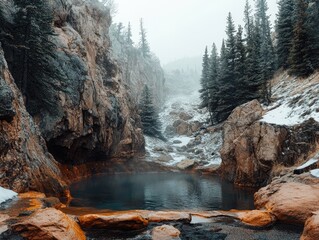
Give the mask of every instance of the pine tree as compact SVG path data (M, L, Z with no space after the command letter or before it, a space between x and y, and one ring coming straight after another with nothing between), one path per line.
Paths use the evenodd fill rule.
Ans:
M237 100L237 104L239 105L248 101L252 99L249 99L249 94L247 93L248 89L247 69L246 56L246 49L244 43L243 36L243 29L239 24L236 36L235 51L235 80L236 78L235 87L236 89L235 96Z
M218 92L217 93L217 103L212 115L214 122L218 123L225 120L229 115L233 109L237 106L236 87L235 62L236 55L235 50L236 45L235 34L235 28L230 12L227 18L226 35L227 33L226 45L223 40L220 57L220 72L219 77L217 83Z
M307 24L306 29L307 27L307 32L309 35L309 50L311 65L312 63L312 68L316 70L317 69L319 68L319 1L317 0L310 0L309 6L307 12Z
M289 66L289 57L290 51L292 47L293 31L294 21L293 16L295 5L295 1L289 0L282 0L278 3L279 7L279 11L277 23L276 27L277 37L277 42L276 49L278 60L278 68L283 67L283 69L287 69Z
M139 106L140 106L140 111L141 120L143 128L143 133L146 135L155 137L159 138L163 140L165 139L162 134L161 131L161 123L160 123L158 115L153 104L153 100L152 95L147 85L146 84L143 90L142 95Z
M231 13L229 13L227 19L227 26L226 31L227 37L226 44L228 63L228 74L233 75L229 77L234 77L235 65L235 46L236 42L235 37L235 26L232 17Z
M213 43L212 49L210 57L210 63L208 87L208 108L210 115L210 119L212 123L214 122L214 118L212 114L213 110L217 107L218 103L218 88L219 68L219 58L217 50L215 43Z
M14 18L14 28L12 32L15 47L13 50L13 62L10 67L11 70L16 82L22 93L26 99L27 106L31 113L34 111L40 111L42 106L46 109L57 110L53 107L51 108L47 105L54 101L50 87L52 87L51 79L55 77L61 77L60 70L57 65L53 65L52 60L55 56L55 45L49 40L54 34L52 25L53 19L52 10L47 0L37 1L39 0L13 0L18 10Z
M300 77L306 77L310 75L314 70L312 64L311 65L310 48L309 35L308 35L306 23L307 17L306 13L308 4L307 4L306 0L296 0L296 5L294 13L295 23L293 31L293 35L292 48L290 52L290 62L291 66L290 70L290 74Z
M117 24L116 35L117 39L120 41L122 41L123 38L122 33L123 28L124 30L123 22L122 24L121 22Z
M228 55L224 40L223 40L220 53L220 63L219 76L217 80L218 80L216 85L217 91L215 96L214 96L216 105L217 106L212 109L212 114L213 122L215 123L219 123L223 121L227 118L230 113L232 109L229 105L229 100L232 99L231 95L233 94L233 90L231 84L231 79L229 71Z
M12 29L11 29L12 27L10 23L7 19L5 15L6 10L8 10L7 2L0 1L0 41L2 44L2 46L10 43L11 41L12 43L12 34L11 36Z
M256 99L261 99L260 90L260 78L259 80L260 72L259 53L260 41L260 37L258 28L254 25L254 19L252 15L252 10L248 0L246 2L244 14L245 29L245 33L246 39L245 38L246 46L246 79L247 83L245 84L247 88L246 94L246 98L249 100Z
M143 25L143 21L144 20L140 19L140 37L139 48L142 53L144 57L149 57L150 53L150 48L148 42L146 38L146 31Z
M271 92L269 80L272 78L276 68L276 58L271 38L270 25L269 17L267 13L268 8L266 0L257 0L256 7L257 10L256 15L256 27L259 32L260 40L259 62L260 66L260 81L262 88L262 99L264 103L269 104L270 100Z
M200 81L201 86L200 93L201 103L200 107L203 108L208 107L208 103L209 97L208 95L209 91L208 87L209 77L209 72L210 68L209 65L209 61L208 50L206 46L205 51L205 52L203 56L202 67L202 73Z
M132 35L131 29L131 25L129 21L128 25L126 37L126 43L130 46L134 45L133 44Z

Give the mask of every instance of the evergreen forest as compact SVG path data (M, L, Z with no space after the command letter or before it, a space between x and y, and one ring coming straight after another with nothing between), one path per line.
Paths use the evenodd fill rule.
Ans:
M278 70L286 70L291 76L306 78L315 72L319 67L319 17L319 0L282 0L278 2L279 10L273 32L268 12L267 0L256 0L254 9L247 0L244 11L244 26L235 26L231 13L227 16L226 25L226 39L222 40L221 48L219 53L214 42L210 52L207 46L203 56L200 95L201 93L201 108L208 108L210 115L211 123L219 123L227 119L232 110L238 106L253 99L257 99L265 105L271 104L271 86L270 81Z

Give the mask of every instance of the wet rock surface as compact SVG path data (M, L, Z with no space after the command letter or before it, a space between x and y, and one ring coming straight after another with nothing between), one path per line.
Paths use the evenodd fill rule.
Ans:
M50 195L61 196L65 196L67 187L64 181L58 164L47 150L45 142L38 128L24 106L24 102L20 93L10 73L1 48L0 49L0 84L2 91L6 91L5 96L0 95L6 99L4 104L0 98L0 106L3 105L5 112L0 112L0 173L1 171L0 185L18 192L22 192L35 190L45 192Z
M317 202L319 201L319 184L309 185L304 183L296 182L281 182L278 180L273 182L266 187L260 189L255 195L255 206L260 209L260 208L264 208L271 212L278 220L286 223L290 223L303 225L309 217L313 214L311 213L319 210Z
M260 121L263 114L263 109L256 99L235 109L224 124L223 131L224 138L221 150L222 164L220 169L221 175L238 185L249 187L257 187L266 185L270 180L274 167L281 165L287 167L292 166L299 161L306 161L316 149L316 144L319 138L318 132L319 128L319 124L312 119L308 120L301 124L291 127L275 125Z
M14 233L19 235L26 239L34 240L39 239L46 239L69 240L77 239L79 240L86 239L85 235L76 222L72 219L58 210L50 208L46 208L37 211L31 215L20 220L16 223L10 226L10 228Z
M319 239L319 211L312 213L312 216L308 218L305 224L305 225L302 236L301 235L301 240L312 240Z
M78 217L79 223L83 229L89 229L94 230L98 229L103 230L107 229L120 230L135 230L144 229L148 224L148 220L144 218L139 214L129 213L124 213L120 214L115 214L103 215L91 214Z

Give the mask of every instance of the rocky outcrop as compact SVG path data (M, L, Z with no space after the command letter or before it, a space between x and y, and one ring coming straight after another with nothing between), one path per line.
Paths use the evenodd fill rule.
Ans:
M290 182L294 178L291 177L287 178L288 182L284 180L284 178L275 180L270 184L266 187L260 189L255 195L255 204L256 208L261 209L266 209L270 212L280 221L287 223L300 224L304 224L309 217L311 217L312 213L319 210L318 204L319 198L319 180L315 179L305 179L299 182ZM296 178L295 181L299 181Z
M302 235L300 239L303 240L312 240L319 239L319 212L317 211L318 212L314 212L312 216L309 218L307 220L305 224L304 230Z
M76 239L81 240L87 239L86 238L83 232L75 221L60 211L55 209L49 208L39 210L33 214L21 220L17 223L12 225L11 228L13 232L21 236L25 239L32 240L50 239L61 240L72 240Z
M257 227L265 227L269 226L275 222L277 220L276 219L269 211L257 210L251 210L253 211L241 212L237 213L238 216L241 221L242 222L250 226Z
M24 104L22 97L8 69L2 49L0 47L0 126L0 185L18 192L34 190L45 192L51 195L63 196L67 194L66 189L66 184L61 180L62 176L57 163L52 156L47 150L45 142L40 132L31 117L26 110Z
M144 152L144 137L141 129L140 118L134 101L124 80L123 74L119 66L111 58L110 53L109 26L111 22L110 12L98 1L66 0L68 1L50 0L54 10L54 28L56 35L52 36L51 41L58 47L54 57L50 58L51 64L61 72L55 76L48 76L49 85L42 91L34 91L38 98L45 103L40 106L34 99L22 97L9 72L1 49L0 56L0 180L0 185L20 192L34 190L57 196L67 195L65 183L60 179L64 179L64 175L81 177L82 173L77 169L85 169L84 176L94 173L104 172L109 166L112 159L131 159L136 155ZM85 165L94 162L94 169ZM7 56L11 62L9 49Z
M152 231L152 240L176 240L180 239L179 237L181 233L179 230L172 226L168 225L161 225L163 226L158 226L153 228Z
M262 117L263 113L263 109L256 99L235 109L224 124L223 131L224 141L221 150L222 164L220 169L222 176L234 182L238 185L243 186L256 187L265 185L269 181L272 174L273 167L277 165L292 166L298 161L306 160L312 154L316 148L319 137L318 133L319 127L319 123L311 119L302 124L291 127L275 125L259 121Z
M66 21L62 24L56 16L55 29L57 36L53 39L58 48L56 63L60 65L61 70L66 79L54 79L53 86L65 86L64 88L56 87L50 89L52 95L57 97L50 104L56 109L54 114L49 111L44 111L34 114L50 151L59 162L70 164L81 164L89 161L106 160L112 158L131 158L137 152L143 151L144 145L144 140L140 126L139 116L125 86L122 82L122 72L109 55L110 43L108 32L111 19L109 12L97 1L88 2L78 1L66 1L65 6L61 6L61 1L54 1L54 9L59 9L54 14L59 15L66 8Z
M136 213L124 213L120 214L100 215L95 214L91 214L85 215L78 217L79 223L84 229L92 229L90 230L98 229L127 230L137 230L145 228L148 224L148 220L142 217L140 214Z

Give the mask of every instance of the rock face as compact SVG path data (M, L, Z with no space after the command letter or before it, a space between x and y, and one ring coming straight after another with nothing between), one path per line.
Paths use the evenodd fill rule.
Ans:
M130 159L136 155L144 152L144 137L141 129L140 119L135 100L125 82L126 78L120 67L111 57L110 50L109 27L111 20L109 11L98 1L65 0L67 1L50 0L54 10L54 29L56 34L51 39L57 47L56 57L51 59L54 66L61 71L61 79L52 77L50 85L46 91L47 99L43 99L48 107L44 109L37 108L35 103L28 101L28 109L26 110L23 98L8 70L2 49L0 53L0 185L21 192L33 190L44 192L48 195L61 196L67 194L65 184L61 179L66 175L71 178L105 171L112 159ZM151 78L153 72L148 69ZM94 165L94 170L92 170L90 163ZM32 119L27 111L32 114ZM66 177L66 181L71 180Z
M85 235L76 222L69 217L58 210L50 208L39 210L30 216L15 224L11 226L13 231L21 236L25 239L32 240L50 239L61 240L73 240L75 239L82 240L86 239Z
M263 208L267 209L270 212L279 220L287 223L300 224L304 224L307 219L312 216L312 212L319 210L318 204L319 198L319 188L318 183L313 185L308 185L304 183L298 182L282 182L279 178L266 187L260 189L255 195L255 206L260 209Z
M138 102L140 99L141 95L144 85L148 85L154 99L154 103L158 108L162 107L162 103L164 102L164 98L167 93L167 90L164 85L165 81L164 72L159 61L157 57L151 54L145 58L138 49L126 43L125 33L119 33L117 25L113 24L110 28L110 38L112 45L110 54L117 62L121 68L123 72L123 82L129 86L133 101Z
M65 195L66 185L62 180L62 176L57 163L52 156L47 150L45 142L40 132L25 108L22 97L8 69L2 49L0 47L0 126L0 185L18 192L36 190L48 193L48 195L54 195L61 196Z
M319 124L312 119L307 121L302 124L289 128L285 126L274 125L259 121L262 118L263 110L257 99L235 109L224 124L223 132L224 140L221 151L222 163L220 170L222 175L238 185L243 186L256 187L266 185L272 172L274 166L281 164L285 166L292 166L298 161L305 160L316 149L316 143L319 139L319 135L317 133L319 129Z
M142 151L144 147L144 140L140 126L140 120L134 105L122 81L122 72L110 57L108 53L110 49L110 42L108 32L111 19L109 12L98 2L67 1L65 6L61 6L61 1L54 1L56 11L55 15L59 15L63 9L67 9L67 20L62 25L60 21L55 21L55 31L57 35L54 40L58 48L58 57L55 61L64 63L61 67L67 78L67 84L56 79L52 86L66 85L66 89L56 88L51 88L52 93L57 99L50 104L55 106L56 113L44 112L38 113L34 116L41 128L42 133L48 145L49 150L60 163L81 164L89 161L104 160L112 158L130 158L137 152Z
M132 213L128 213L126 214L119 214L101 215L91 214L78 217L79 223L83 228L92 230L97 229L127 230L137 230L145 228L148 224L148 220L144 218L139 214Z
M317 211L318 212L314 212L312 216L306 221L303 233L301 237L301 240L312 240L319 239L319 212Z

